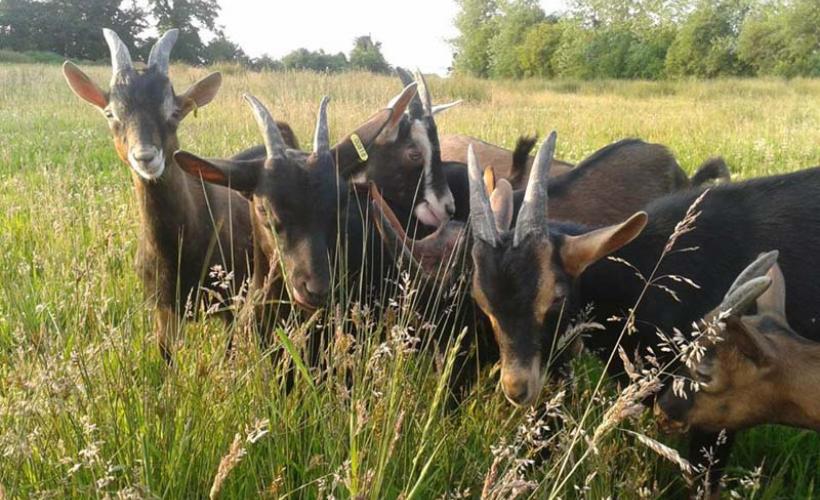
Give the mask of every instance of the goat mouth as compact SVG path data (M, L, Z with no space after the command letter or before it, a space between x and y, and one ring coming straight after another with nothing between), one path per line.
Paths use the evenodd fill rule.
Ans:
M301 308L310 312L313 312L319 309L323 305L320 303L318 304L313 302L308 299L298 291L294 289L291 295L292 299L295 304Z
M688 432L690 425L686 422L680 421L670 418L667 414L661 407L662 406L656 404L654 410L657 427L665 434L684 434Z
M164 155L161 152L153 159L147 162L137 160L129 155L129 163L133 170L143 179L147 181L152 181L156 180L164 173L165 167Z
M437 216L430 203L426 201L424 201L417 205L414 211L417 219L424 225L437 228L447 221Z

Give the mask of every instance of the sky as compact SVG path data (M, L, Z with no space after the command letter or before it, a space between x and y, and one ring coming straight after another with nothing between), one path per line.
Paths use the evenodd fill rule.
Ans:
M370 34L374 40L382 43L382 51L389 64L419 69L423 72L445 74L452 61L452 49L447 41L458 35L453 23L457 8L454 0L270 0L220 0L222 11L218 22L224 26L227 36L242 47L253 58L266 53L278 59L296 48L304 47L313 50L323 49L328 53L349 52L356 36ZM565 0L539 0L546 13L565 10Z

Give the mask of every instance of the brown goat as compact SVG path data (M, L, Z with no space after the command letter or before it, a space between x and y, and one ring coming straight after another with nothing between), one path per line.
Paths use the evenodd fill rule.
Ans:
M743 278L735 282L721 305L709 314L702 322L700 341L706 352L687 368L688 374L677 395L671 386L660 398L655 409L662 426L669 430L685 431L692 427L716 431L724 430L733 431L761 424L782 424L820 431L820 344L801 337L790 327L785 314L785 280L775 260L776 251L761 256L742 273ZM757 305L755 314L745 313L753 305Z
M206 184L184 173L174 162L173 153L179 146L177 131L180 121L192 111L209 103L215 96L221 84L221 74L214 73L197 82L182 94L176 94L168 77L170 52L178 36L178 30L174 29L165 33L152 48L146 69L140 70L133 66L129 50L112 30L103 30L111 52L113 71L110 92L104 92L74 64L66 62L63 69L66 80L76 95L98 108L106 116L120 159L131 167L133 183L137 196L141 227L138 245L137 268L149 301L156 308L155 329L160 349L167 362L171 359L171 336L179 330L179 321L188 301L196 301L202 284L208 280L209 269L221 265L225 275L233 277L228 292L216 287L218 294L235 293L252 266L252 242L248 202L238 194L225 188ZM292 130L285 124L280 124L284 134L296 146ZM227 311L222 316L228 320L232 315Z
M488 143L473 137L457 134L450 135L442 135L440 140L442 161L467 164L467 152L468 146L472 146L475 153L481 164L492 167L495 177L499 179L507 179L515 190L525 187L529 171L534 158L527 153L534 143L534 138L521 140L514 151ZM551 169L551 176L557 176L569 172L575 165L554 158ZM526 148L527 143L530 147Z

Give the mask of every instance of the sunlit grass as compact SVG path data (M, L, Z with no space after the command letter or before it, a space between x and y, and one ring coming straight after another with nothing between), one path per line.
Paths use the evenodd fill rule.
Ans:
M507 404L487 372L457 412L447 411L443 391L448 354L427 346L425 323L400 299L382 317L354 307L331 308L306 330L294 317L287 332L296 350L263 352L252 334L238 327L234 357L225 359L225 328L217 320L188 324L172 370L166 367L152 339L151 320L133 264L136 246L136 205L127 168L117 160L102 116L70 93L56 66L0 66L0 360L0 491L12 498L36 496L101 497L108 495L179 498L204 497L213 492L224 498L287 497L435 498L456 495L509 497L517 480L535 497L547 496L560 477L549 476L593 396L601 365L587 357L580 360L561 409L564 425L547 444L554 454L536 468L526 463L537 422ZM709 82L494 82L432 79L432 92L438 103L465 97L465 103L440 117L439 131L464 133L509 146L523 133L559 131L557 156L574 162L613 140L632 135L668 145L689 173L709 156L722 154L737 178L789 171L819 163L820 80L728 80ZM258 131L240 96L250 91L267 103L277 119L288 121L306 147L321 95L331 95L330 132L337 139L386 103L400 89L398 79L360 74L246 73L227 66L224 88L212 104L186 119L179 130L182 147L202 155L226 156L258 142ZM563 498L684 496L678 471L623 428L673 443L657 434L648 411L609 430L558 493ZM818 488L820 441L815 433L768 427L742 433L733 458L731 477L744 479L763 464L758 498L807 498ZM294 389L285 395L286 371L295 364L304 342L321 328L326 335L326 364L295 376ZM611 383L595 400L583 429L591 438L619 393ZM178 93L207 71L174 66L171 73ZM751 495L750 482L731 481L728 487L743 497ZM88 70L103 87L111 76L107 67Z

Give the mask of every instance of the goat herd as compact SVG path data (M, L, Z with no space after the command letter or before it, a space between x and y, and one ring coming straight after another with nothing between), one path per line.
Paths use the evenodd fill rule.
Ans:
M690 180L665 147L633 139L610 144L575 166L553 158L557 136L553 131L533 158L528 155L536 140L522 137L514 152L465 136L438 134L434 115L451 105L433 106L423 75L397 70L405 88L388 105L335 145L329 143L327 96L320 103L311 153L301 151L289 125L275 121L258 98L244 96L261 131L263 144L226 159L207 159L179 149L176 131L182 118L215 98L222 78L215 72L176 95L169 79L169 56L179 31L169 30L154 44L145 69L134 68L128 49L112 30L104 30L114 69L109 92L104 92L74 64L65 62L64 73L71 90L105 114L120 158L131 167L141 218L137 269L155 310L156 332L163 357L172 361L172 334L178 330L185 300L206 284L207 270L219 264L260 297L254 314L263 339L290 309L314 311L330 300L334 278L367 283L365 297L376 297L381 283L399 268L412 270L430 289L445 288L462 275L472 276L465 314L446 320L474 333L461 346L459 374L471 373L466 364L500 361L502 393L515 405L532 405L547 377L559 374L571 351L561 336L589 303L603 329L582 338L585 346L609 362L612 375L624 374L624 361L612 355L618 344L635 363L649 354L687 383L669 385L656 400L656 413L664 426L690 432L692 461L703 460L697 450L720 441L712 466L716 474L725 462L736 430L768 422L820 429L820 343L820 322L820 268L813 263L820 245L820 172L817 168L733 183L721 158L709 159ZM662 346L674 332L700 346L688 359ZM337 278L331 265L345 247L345 277ZM453 394L470 381L453 376Z

